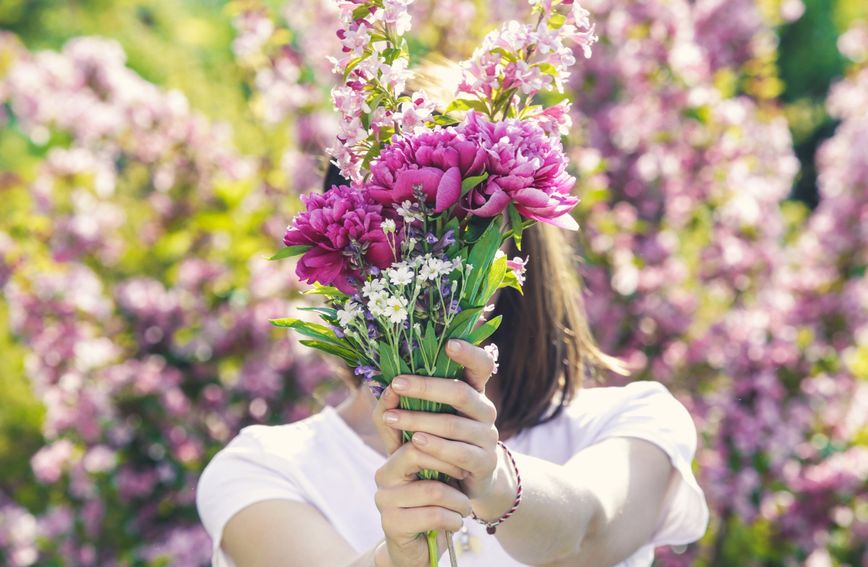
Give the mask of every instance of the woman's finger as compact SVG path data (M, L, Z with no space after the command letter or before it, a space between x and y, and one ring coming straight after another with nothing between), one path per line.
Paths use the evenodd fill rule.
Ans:
M384 532L393 536L405 536L414 539L421 533L431 530L458 532L463 526L463 517L457 512L436 506L405 508L390 508L380 513Z
M488 423L494 423L496 416L496 409L493 403L484 396L481 392L462 380L410 375L402 375L395 378L392 382L391 389L403 396L448 404L455 408L460 414L475 420Z
M411 443L408 443L400 446L381 468L376 471L375 476L376 485L381 489L398 486L417 481L417 474L422 470L433 470L457 479L463 479L467 477L467 472L453 464L445 462L420 450Z
M456 488L440 481L428 480L421 480L400 486L380 489L375 496L375 502L379 510L384 510L391 507L398 508L411 508L427 506L439 506L454 511L464 517L470 515L471 511L470 499L462 492Z
M447 354L451 359L465 367L465 377L470 385L480 392L484 392L485 386L492 375L495 367L495 363L491 355L483 349L475 346L465 341L457 340L452 340L448 341L446 350Z
M475 445L441 438L437 436L418 432L412 436L412 443L422 451L435 457L440 460L454 465L466 471L474 478L488 478L493 472L497 465L496 453L481 448Z
M426 432L447 439L462 441L482 447L487 447L495 445L498 440L494 437L497 433L492 425L457 415L442 413L394 409L390 409L383 414L383 420L389 426L401 431L420 432Z
M383 416L384 412L399 407L399 396L388 385L383 391L377 403L374 408L372 416L373 423L386 448L387 454L391 455L402 445L401 432L389 427L384 423Z

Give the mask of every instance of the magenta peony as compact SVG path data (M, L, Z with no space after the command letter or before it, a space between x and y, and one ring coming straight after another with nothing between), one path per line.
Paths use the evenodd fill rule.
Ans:
M501 213L511 202L523 217L554 225L566 229L575 230L579 227L570 214L579 199L569 194L576 180L566 172L567 160L559 141L548 136L542 128L534 122L511 119L500 122L490 122L480 114L470 111L461 129L467 140L474 142L486 153L485 169L489 175L486 181L473 189L462 199L461 206L473 215L491 217Z
M308 283L317 283L333 286L348 294L353 294L362 276L362 266L372 265L381 269L389 267L395 259L391 247L381 227L383 219L382 206L372 201L366 189L342 185L333 187L322 195L317 193L301 196L307 210L298 214L284 235L284 244L288 246L311 246L299 260L296 270L297 275Z
M399 204L405 200L414 200L413 187L419 184L426 197L426 201L438 214L456 203L460 197L462 179L481 174L486 156L477 143L469 141L461 134L460 128L451 127L445 128L439 127L418 134L396 138L383 151L377 160L372 164L369 191L374 200L384 205Z

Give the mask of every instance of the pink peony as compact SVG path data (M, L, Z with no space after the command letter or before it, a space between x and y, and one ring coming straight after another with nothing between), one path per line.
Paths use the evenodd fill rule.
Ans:
M473 189L462 199L461 206L473 215L491 217L502 213L511 202L523 217L554 225L565 229L576 230L579 226L569 214L579 199L569 194L576 180L566 172L567 161L559 141L549 137L543 129L535 122L512 119L499 122L490 122L478 113L470 111L461 129L467 139L478 144L486 153L485 170L490 174L486 181Z
M284 242L287 246L302 245L312 246L299 260L296 270L297 275L308 283L317 283L333 286L348 294L355 293L354 279L358 283L365 268L372 266L382 269L387 268L394 260L391 248L381 227L383 219L382 206L372 201L367 189L342 185L333 187L323 194L309 194L301 197L306 207L306 211L298 214L284 235Z
M426 197L426 201L438 214L456 203L460 196L462 179L482 173L485 156L477 144L466 139L457 127L438 128L413 135L394 138L392 143L386 147L371 168L369 191L374 200L385 205L399 204L405 200L415 201L413 187L419 185Z

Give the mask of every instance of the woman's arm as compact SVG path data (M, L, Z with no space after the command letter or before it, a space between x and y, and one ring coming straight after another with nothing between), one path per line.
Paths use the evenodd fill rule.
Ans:
M264 500L242 509L228 521L223 531L221 546L239 567L419 567L428 563L428 548L424 538L418 535L433 529L439 532L438 549L445 550L445 532L459 530L471 508L470 501L465 494L453 487L437 481L415 480L419 471L425 469L435 470L456 478L463 478L465 473L459 468L420 451L410 443L395 449L375 474L377 489L374 500L380 515L381 525L385 538L374 547L361 554L355 552L321 513L306 503L280 499Z
M382 563L375 563L374 554L380 544L361 554L354 551L349 544L316 509L305 503L288 500L266 500L251 505L241 510L231 518L224 529L221 546L238 567L292 567L296 566L325 567L382 567Z
M498 526L495 536L507 552L517 560L531 565L552 566L599 566L614 565L630 556L649 540L657 526L668 493L677 477L667 455L653 444L635 438L611 438L584 450L562 466L529 456L513 453L521 474L524 493L521 505L513 516ZM510 462L501 458L494 490L483 500L473 502L474 511L485 520L493 520L510 508L516 492Z

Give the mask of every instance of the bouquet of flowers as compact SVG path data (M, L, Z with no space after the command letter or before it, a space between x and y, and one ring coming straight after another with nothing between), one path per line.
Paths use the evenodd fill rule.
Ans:
M323 325L290 318L272 320L275 326L292 328L307 338L302 343L343 358L377 395L400 373L455 378L461 369L446 356L444 346L453 337L479 345L497 329L501 317L487 318L493 293L506 286L521 290L526 259L509 259L499 248L511 237L520 251L523 231L537 221L572 230L579 228L570 213L579 200L570 194L576 180L568 173L560 137L570 131L569 102L563 95L563 85L575 60L572 41L587 55L595 37L586 10L571 0L530 0L536 24L509 22L487 35L470 60L460 64L461 79L453 100L440 109L421 92L406 93L409 56L405 35L410 28L407 0L341 0L343 55L332 63L345 80L332 90L333 102L342 116L338 143L329 150L349 185L336 185L324 193L302 196L305 210L295 217L284 235L284 247L272 259L299 255L297 274L325 299L325 307L313 307ZM454 411L435 403L403 398L401 408L439 412ZM437 564L436 534L428 534L432 566ZM561 101L549 106L535 103L542 91ZM449 480L436 471L422 471L421 478ZM486 346L496 359L496 346Z

